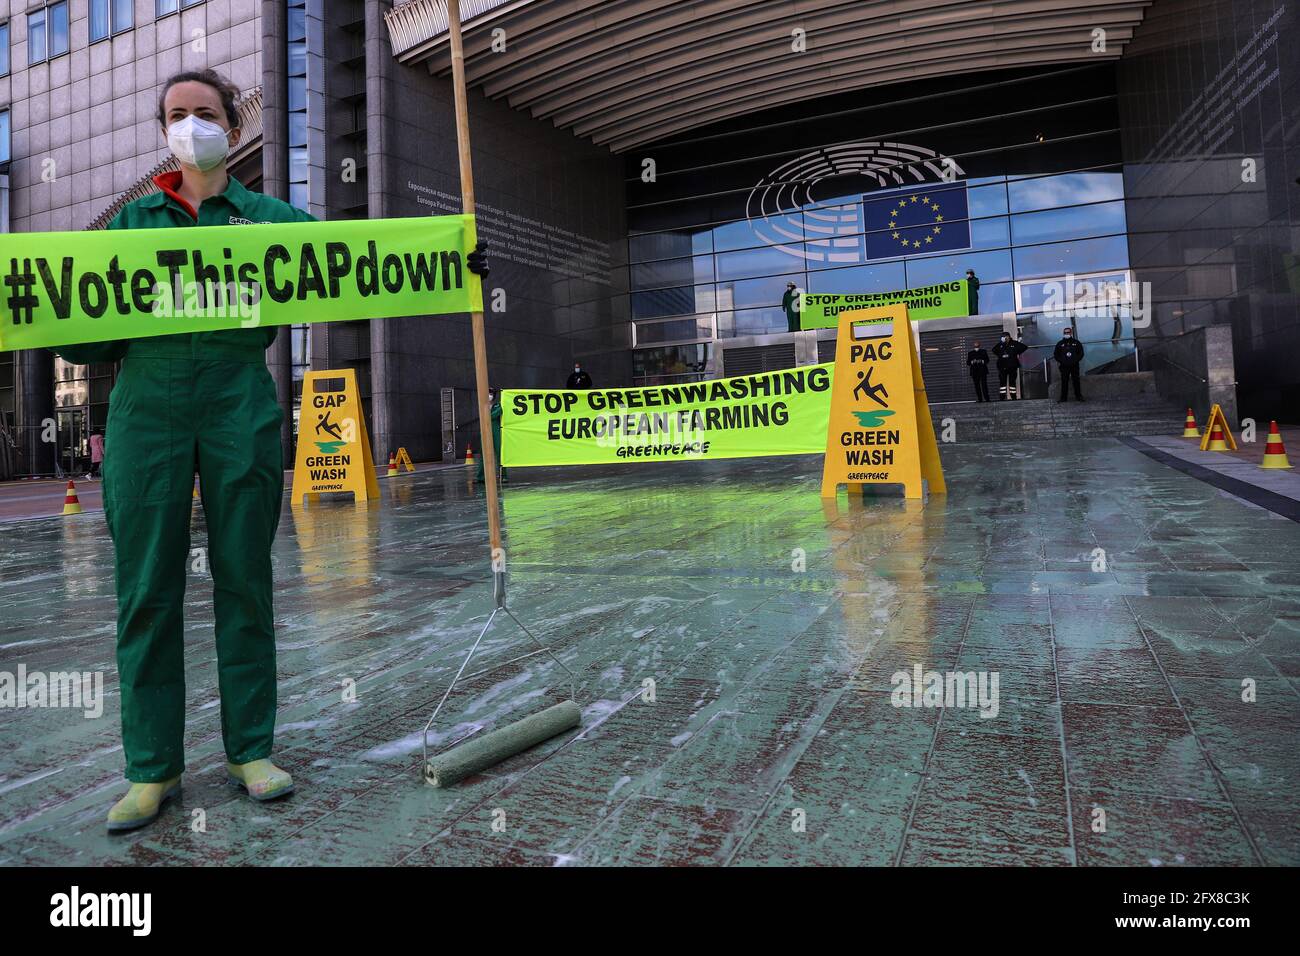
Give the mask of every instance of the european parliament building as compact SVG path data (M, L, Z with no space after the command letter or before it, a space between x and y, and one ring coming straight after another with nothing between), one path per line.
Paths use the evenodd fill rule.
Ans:
M827 360L835 345L823 333L790 330L781 300L789 283L810 293L883 293L978 276L971 315L920 326L923 364L932 401L966 401L965 350L1011 329L1026 343L1024 393L1045 395L1051 347L1068 324L1087 345L1087 377L1149 374L1170 402L1235 401L1237 414L1294 421L1300 404L1300 230L1300 136L1296 4L1287 0L995 0L980 5L949 0L703 0L463 0L479 235L490 242L488 344L494 385L561 388L575 360L602 386L680 382ZM244 134L230 168L245 185L288 200L325 220L433 215L460 211L445 4L440 0L12 0L0 4L0 214L8 232L99 229L171 163L156 118L158 84L179 70L213 66L241 87ZM469 317L414 317L286 328L266 355L285 407L288 454L301 375L308 368L356 368L377 458L402 445L418 460L453 456L476 436ZM76 467L90 428L104 425L114 366L73 366L45 351L0 354L0 476L47 474ZM1104 301L1072 293L1106 288ZM39 438L54 420L58 441Z

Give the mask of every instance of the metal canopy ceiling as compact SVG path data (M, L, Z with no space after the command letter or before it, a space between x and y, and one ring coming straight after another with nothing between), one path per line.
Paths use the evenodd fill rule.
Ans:
M620 152L725 119L787 103L889 83L1007 67L1085 62L1118 58L1151 0L710 0L671 3L660 0L462 0L467 82L488 95ZM434 75L450 73L445 0L408 0L385 15L395 55L404 64L424 63ZM792 50L796 27L806 34L806 52ZM504 30L505 52L493 52L494 31ZM1105 30L1105 51L1094 52L1097 28Z

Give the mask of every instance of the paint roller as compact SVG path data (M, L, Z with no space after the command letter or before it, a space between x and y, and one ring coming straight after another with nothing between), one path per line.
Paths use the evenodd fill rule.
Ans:
M423 762L425 783L438 788L449 786L567 731L580 727L582 710L576 702L576 675L545 645L539 641L505 604L504 575L497 575L495 585L496 605L427 723L423 734ZM534 645L568 675L570 684L569 698L544 710L458 744L431 758L429 754L429 738L430 730L499 612L504 612L524 633ZM504 666L522 659L508 661Z
M427 761L425 765L425 779L432 787L444 787L452 785L557 735L580 726L581 709L574 700L566 700L542 711L476 738L457 745Z
M426 725L424 733L423 762L425 781L433 787L447 787L555 736L579 726L582 712L575 701L576 677L552 651L535 638L506 605L504 555L501 543L495 447L491 436L487 385L488 369L482 309L471 312L471 320L491 559L493 563L495 607ZM428 752L429 731L499 612L505 612L540 650L549 655L570 677L570 699L488 733L456 745L431 759ZM458 0L449 0L447 7L463 214L473 215L475 210L463 52Z

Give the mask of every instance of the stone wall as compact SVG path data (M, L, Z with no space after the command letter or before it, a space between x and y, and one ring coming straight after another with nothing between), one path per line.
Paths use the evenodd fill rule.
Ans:
M1161 396L1193 409L1198 423L1204 423L1212 404L1220 404L1230 424L1236 425L1238 421L1233 334L1231 326L1217 325L1198 328L1174 338L1139 343L1140 361L1155 373L1156 386Z

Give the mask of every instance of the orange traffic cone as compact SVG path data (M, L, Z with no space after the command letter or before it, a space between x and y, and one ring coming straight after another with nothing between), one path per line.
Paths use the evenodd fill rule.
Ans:
M471 447L467 444L467 448L465 460L465 466L474 466L474 460Z
M69 480L65 495L65 500L62 514L65 516L79 514L82 512L73 480Z
M393 477L397 475L398 471L395 454L390 452L386 477Z
M1222 427L1216 417L1213 421L1208 446L1205 450L1213 452L1226 452L1230 450L1225 440Z
M1189 407L1187 413L1184 430L1182 436L1184 438L1189 438L1198 439L1201 437L1194 418L1193 410Z
M1287 457L1278 426L1276 421L1272 421L1263 459L1260 467L1266 469L1288 469L1292 467Z

